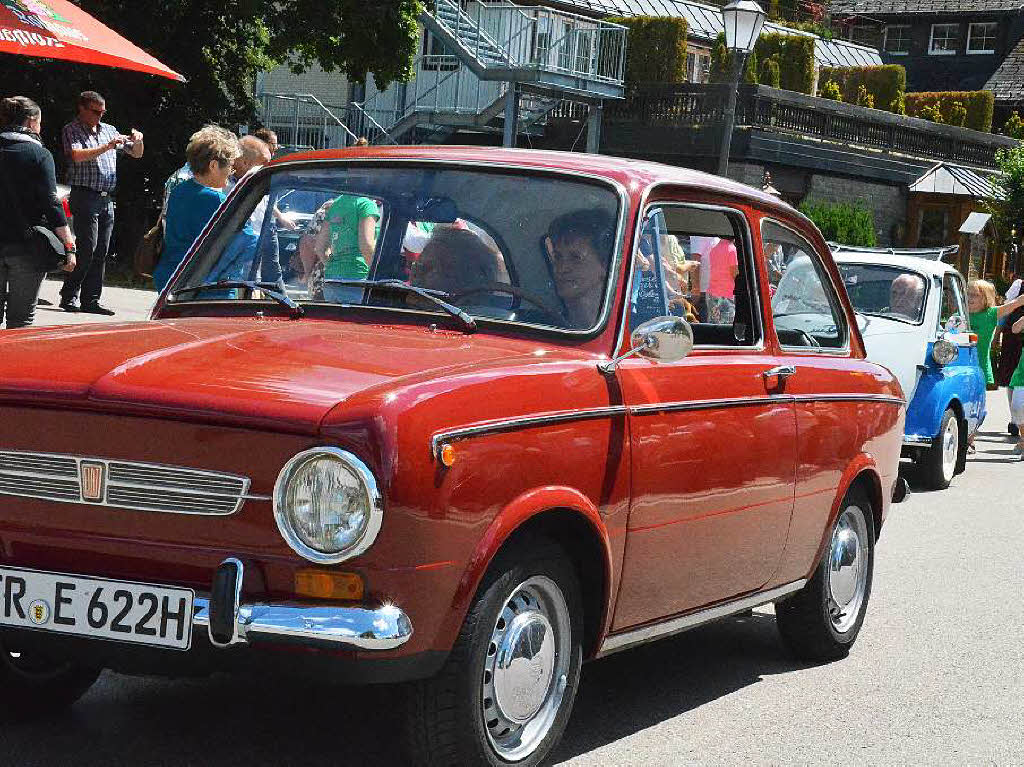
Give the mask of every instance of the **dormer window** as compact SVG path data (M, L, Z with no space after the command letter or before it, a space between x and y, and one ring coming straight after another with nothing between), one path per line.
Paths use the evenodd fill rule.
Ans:
M931 27L931 34L929 48L929 55L956 55L959 35L959 24L933 24Z
M994 54L996 46L996 39L998 28L998 22L986 22L982 23L970 23L968 31L967 54Z
M908 54L910 50L911 40L910 32L911 28L909 25L888 25L885 29L883 45L884 52L894 55L904 55Z

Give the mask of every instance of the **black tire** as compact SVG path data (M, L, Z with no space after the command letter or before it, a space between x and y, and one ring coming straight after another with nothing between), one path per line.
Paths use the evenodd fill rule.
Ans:
M873 573L875 538L872 507L865 493L858 488L850 490L844 499L837 518L830 531L824 554L809 582L797 593L776 603L775 608L777 624L784 643L794 656L803 660L822 662L837 660L847 656L862 627L870 596ZM848 532L848 527L840 527L852 521L853 517L859 517L858 556L862 566L866 564L865 579L860 599L855 603L847 601L847 611L841 610L834 596L837 587L833 582L831 572L834 559L839 564L849 561L842 556L849 549L835 549L837 534ZM837 571L836 582L842 578Z
M418 765L479 765L531 767L540 763L558 742L568 722L577 688L582 662L583 613L578 578L565 551L548 541L535 539L510 548L496 559L480 586L446 664L436 677L410 685L406 698L406 745L411 763ZM569 631L567 654L557 654L544 702L557 699L558 677L566 677L559 704L552 703L547 724L532 751L516 758L503 758L491 738L502 733L493 723L500 716L498 694L488 697L486 682L498 685L487 665L495 655L493 640L502 626L510 598L522 593L519 588L538 578L554 584L563 597ZM564 656L565 667L559 674L560 665ZM484 715L492 718L490 729Z
M966 436L964 427L951 407L943 415L938 435L931 446L920 453L916 462L919 468L922 480L926 487L937 490L948 488L954 476L962 471L966 457ZM948 461L946 440L947 430L951 428L951 424L956 424L956 455L951 468Z
M89 690L99 676L101 669L52 659L29 650L23 651L18 647L0 642L0 721L13 721L39 718L56 713L70 706Z

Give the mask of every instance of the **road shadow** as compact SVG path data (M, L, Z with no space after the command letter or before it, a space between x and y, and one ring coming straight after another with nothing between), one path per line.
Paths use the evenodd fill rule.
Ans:
M179 680L123 677L109 673L68 713L39 722L4 726L1 763L33 767L71 762L77 767L146 767L239 764L249 767L401 765L407 762L399 744L399 687L335 687L292 680L221 674L206 678ZM759 682L762 678L807 667L787 657L771 615L756 613L750 616L731 618L671 638L587 664L569 729L551 761L561 761L590 751Z

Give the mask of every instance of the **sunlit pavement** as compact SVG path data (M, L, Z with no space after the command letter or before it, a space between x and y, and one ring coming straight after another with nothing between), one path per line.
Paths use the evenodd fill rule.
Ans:
M868 620L849 659L813 668L791 661L778 640L770 608L586 665L575 713L553 761L574 765L849 765L1024 764L1024 658L1020 637L1024 611L1021 545L1024 540L1024 465L1014 460L1005 431L1007 411L1004 391L989 395L990 416L965 473L945 492L917 492L891 513L880 541ZM77 766L242 764L251 767L403 764L396 742L395 689L334 687L251 675L226 675L190 680L137 679L107 673L76 707L53 721L5 726L0 737L0 764Z
M37 304L34 325L38 327L57 325L80 324L100 322L119 322L147 319L157 296L156 291L105 286L99 303L116 312L114 317L84 313L68 313L59 308L59 292L62 282L58 280L47 279L43 284L39 297L49 304Z

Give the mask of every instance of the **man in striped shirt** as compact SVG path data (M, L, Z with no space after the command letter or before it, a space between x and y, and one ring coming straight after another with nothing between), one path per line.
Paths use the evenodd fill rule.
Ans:
M113 315L113 311L99 304L102 289L105 264L114 222L113 198L116 187L116 153L122 152L136 158L142 157L144 149L142 133L133 129L129 135L123 135L113 126L100 121L106 110L104 97L94 91L86 91L79 96L77 104L78 117L63 128L63 146L67 167L67 182L71 186L70 203L79 250L78 265L65 279L61 292L60 306L66 311ZM81 290L81 305L76 301Z

